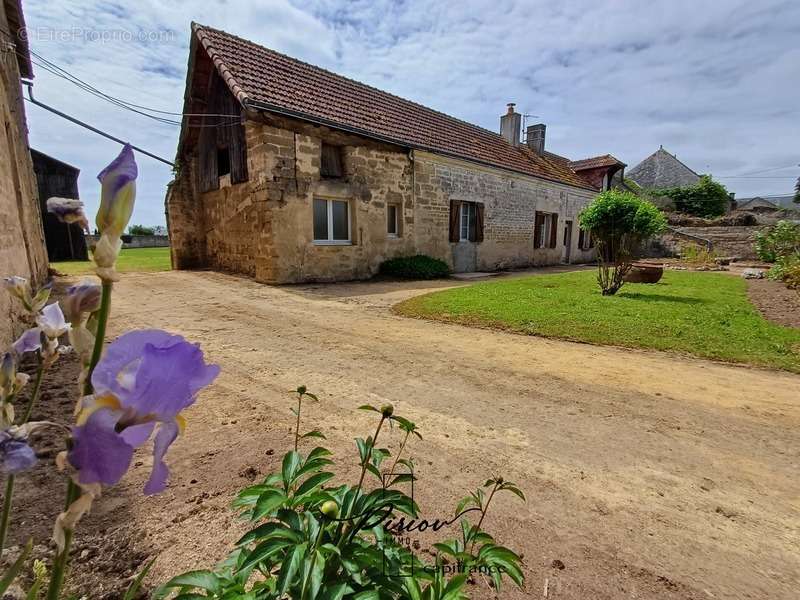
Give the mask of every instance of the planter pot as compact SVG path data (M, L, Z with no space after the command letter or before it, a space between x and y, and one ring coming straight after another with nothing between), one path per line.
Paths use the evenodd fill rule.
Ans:
M628 283L646 283L653 284L658 282L662 278L664 269L662 264L640 263L633 263L631 270L624 276L624 281Z

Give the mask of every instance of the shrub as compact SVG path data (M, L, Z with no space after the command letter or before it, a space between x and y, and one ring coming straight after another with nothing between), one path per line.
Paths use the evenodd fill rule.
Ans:
M401 257L390 259L383 262L380 267L380 273L386 275L406 279L431 279L442 278L448 276L450 272L448 265L443 261L426 255L414 255L416 256Z
M142 225L131 225L128 230L129 235L143 235L150 236L155 234L155 228Z
M623 284L623 278L630 269L634 256L644 241L662 231L666 225L665 217L656 206L632 193L618 190L610 190L602 193L579 214L580 227L585 230L591 230L591 235L596 241L598 253L598 281L603 295L614 295Z
M716 252L695 244L684 244L680 250L680 257L682 261L695 266L714 264L715 260L718 256Z
M659 190L658 194L669 197L675 205L676 211L706 218L713 218L724 214L730 202L729 193L723 185L704 175L697 184L690 186L670 188Z
M800 255L800 225L785 220L781 220L775 225L763 231L757 233L755 246L756 252L760 259L769 262L776 262L779 258L796 254Z
M769 271L769 279L784 281L789 288L796 289L800 288L800 225L783 220L772 227L757 234L755 247L758 255L763 261L776 263Z

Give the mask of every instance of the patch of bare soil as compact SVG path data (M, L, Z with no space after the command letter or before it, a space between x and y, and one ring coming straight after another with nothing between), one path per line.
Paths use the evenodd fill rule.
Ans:
M151 587L186 569L208 567L224 557L245 528L227 507L238 489L280 468L281 455L291 447L290 389L303 383L321 399L307 408L306 427L326 433L340 480L357 478L358 464L352 437L369 435L375 423L358 405L394 402L397 413L416 421L424 438L410 449L417 465L415 496L426 518L449 517L459 498L495 473L519 484L529 500L498 496L484 524L497 540L524 554L525 590L504 587L501 598L616 599L795 598L800 584L800 550L797 481L800 376L647 352L593 346L401 318L390 313L387 305L413 293L414 284L348 284L276 288L217 273L172 272L125 276L114 293L112 337L130 328L161 327L200 343L209 360L222 364L222 374L189 412L187 431L170 450L171 484L165 494L144 498L141 492L152 462L147 449L136 454L136 465L119 486L107 491L79 527L69 589L92 598L118 598L128 579L151 556L157 559L147 582ZM42 552L63 498L63 482L42 467L20 478L15 544L33 534ZM72 402L56 391L45 398L40 415L69 422ZM419 533L421 548L458 530ZM474 598L492 598L496 595L479 583L472 587ZM396 428L382 441L395 450L402 436ZM64 371L64 391L71 385L71 375Z
M758 309L765 318L782 325L796 328L800 328L800 292L788 288L781 282L764 279L753 279L748 281L748 296L750 300Z

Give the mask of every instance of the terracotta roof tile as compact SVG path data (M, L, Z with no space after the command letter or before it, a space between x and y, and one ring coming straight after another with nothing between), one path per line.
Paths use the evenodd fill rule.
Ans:
M625 164L609 154L600 156L592 157L570 162L571 168L576 171L616 165L621 165L625 166Z
M534 153L525 146L514 147L498 134L410 101L292 58L230 34L194 23L193 31L231 90L241 103L258 108L288 111L299 118L306 118L368 135L404 146L426 150L482 163L587 189L595 189L569 167L569 163Z

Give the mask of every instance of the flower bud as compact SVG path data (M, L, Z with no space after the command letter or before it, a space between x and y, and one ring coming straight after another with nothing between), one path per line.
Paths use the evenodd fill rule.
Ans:
M0 389L3 393L10 392L14 384L16 373L16 360L12 353L6 352L3 356L2 361L0 364Z
M388 403L381 406L380 411L383 416L383 417L388 418L392 416L394 409L393 405Z
M83 230L88 230L89 226L88 220L85 214L83 202L78 199L73 199L56 197L52 197L47 200L46 205L48 212L55 215L60 221L68 224L77 223Z
M339 505L334 501L330 500L323 503L320 509L323 515L329 518L333 519L337 517L339 513Z
M62 309L67 320L74 325L81 323L86 315L99 309L102 293L101 286L87 280L78 285L68 288L66 297L61 301Z
M23 301L23 303L29 304L31 299L31 290L29 285L27 279L18 276L4 277L4 286L11 295L14 296Z
M138 174L138 170L133 151L130 145L126 144L120 153L98 176L101 186L101 200L96 219L97 227L101 234L109 236L112 240L120 237L123 233L132 214L135 198L135 181Z

